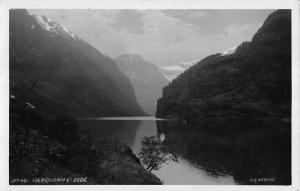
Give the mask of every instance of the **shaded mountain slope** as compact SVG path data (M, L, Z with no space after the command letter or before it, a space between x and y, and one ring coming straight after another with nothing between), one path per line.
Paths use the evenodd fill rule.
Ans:
M45 17L30 16L25 10L10 10L10 80L9 137L9 183L14 185L23 184L35 185L46 184L163 184L158 178L145 169L129 147L123 144L97 138L91 138L80 131L76 119L71 115L82 116L89 116L138 115L143 114L135 100L133 89L128 79L119 70L113 60L104 55L76 36L66 28Z
M162 88L168 84L168 82L164 76L160 72L157 66L146 61L139 55L134 55L127 54L119 56L115 59L120 69L129 79L134 89L137 101L145 112L148 114L154 114L156 109L156 104L157 100L162 94Z
M71 116L65 115L58 112L47 112L27 104L24 108L23 101L17 98L12 98L10 102L9 119L10 126L9 149L9 183L12 185L24 184L31 185L38 185L43 184L47 185L58 184L119 184L163 184L158 178L145 169L129 147L124 144L86 135L80 130L76 120Z
M10 10L10 90L13 95L17 97L26 97L32 104L47 110L57 110L69 112L78 116L116 116L139 115L144 113L136 102L133 89L127 77L119 71L114 61L101 53L90 45L76 36L66 28L58 24L43 16L42 17L29 15L26 10ZM36 83L35 87L31 88Z
M175 116L184 118L188 120L192 120L204 118L224 119L241 118L251 118L271 116L286 118L290 118L291 86L291 14L290 10L279 10L274 12L267 18L262 26L253 37L252 42L245 42L238 46L235 53L227 55L217 54L209 56L199 62L180 75L169 85L163 89L163 97L159 99L156 113L157 117Z

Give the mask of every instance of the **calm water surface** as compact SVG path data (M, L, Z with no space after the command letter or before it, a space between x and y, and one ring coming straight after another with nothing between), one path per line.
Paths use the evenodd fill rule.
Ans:
M152 116L143 117L109 117L97 118L81 120L80 123L83 128L82 130L89 133L92 137L97 138L104 138L118 141L126 144L131 147L134 153L138 154L141 149L141 141L143 137L148 136L146 137L157 135L159 135L157 129L157 120L163 120L161 119L157 119ZM235 184L233 177L229 175L217 176L212 176L208 175L206 171L200 168L179 156L179 163L172 161L162 165L160 169L156 171L151 171L155 174L166 184Z
M94 138L102 138L119 141L128 145L137 156L142 147L141 140L145 137L155 136L162 138L162 142L166 143L171 150L175 152L178 157L178 162L171 161L164 163L160 169L152 172L156 175L166 184L196 184L200 185L219 184L251 184L250 179L253 177L276 177L277 181L270 184L284 183L289 181L289 171L283 173L281 168L289 168L288 160L289 156L277 160L276 156L279 154L289 153L289 137L286 136L286 144L274 145L274 141L280 138L286 132L271 133L267 130L263 131L256 123L257 131L252 128L251 133L243 134L246 130L245 124L214 124L206 123L190 126L175 120L168 120L158 119L152 116L140 117L109 117L82 119L78 121L82 132L87 133ZM271 149L267 146L277 147L278 150L267 152ZM283 166L278 166L279 163L288 163ZM283 153L280 149L285 150Z

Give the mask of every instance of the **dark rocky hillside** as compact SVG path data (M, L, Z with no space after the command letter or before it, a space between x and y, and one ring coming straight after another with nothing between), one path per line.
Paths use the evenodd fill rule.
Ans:
M162 88L168 84L167 80L160 72L157 66L146 61L139 55L134 55L126 54L120 56L115 59L120 69L129 79L134 89L137 101L145 112L148 114L155 114L156 106L156 102L158 98L162 96Z
M138 115L143 114L135 99L133 89L128 79L119 70L115 62L95 49L63 27L45 17L40 18L31 16L24 10L10 10L10 87L9 130L9 183L13 185L24 184L32 185L41 184L163 184L158 178L145 169L129 147L124 144L88 136L79 131L77 121L73 116L117 116Z
M26 104L24 105L23 101L17 98L12 98L10 102L10 118L9 123L10 127L9 136L9 184L15 185L66 184L163 184L158 178L145 169L141 164L139 159L135 156L130 148L124 144L103 139L90 137L80 132L77 122L73 117L65 114L53 113L46 112L38 108L34 108L30 105Z
M10 44L10 90L11 94L18 98L27 100L33 105L42 109L50 111L65 111L77 116L121 116L140 115L144 113L140 108L135 99L134 91L129 80L118 68L114 61L101 53L90 45L76 36L66 28L56 23L45 17L41 17L29 15L26 10L10 10L10 30L9 34Z
M291 10L278 10L269 15L262 26L253 37L251 42L245 42L240 45L233 54L223 56L219 54L212 55L205 58L176 78L173 82L163 89L163 96L159 99L156 114L159 117L177 116L189 120L194 120L203 118L210 119L225 119L248 118L273 117L286 118L290 118L291 102Z

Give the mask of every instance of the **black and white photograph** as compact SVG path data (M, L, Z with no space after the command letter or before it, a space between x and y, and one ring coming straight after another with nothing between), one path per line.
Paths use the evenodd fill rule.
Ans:
M294 67L293 54L293 41L300 41L294 37L293 8L245 8L241 9L185 8L92 8L30 8L17 6L7 9L8 17L8 91L7 126L8 146L8 165L8 186L37 185L180 185L205 185L288 186L295 185L293 173L299 166L294 166L293 140L294 126L293 104L299 103L293 95L295 79L291 73L300 67Z

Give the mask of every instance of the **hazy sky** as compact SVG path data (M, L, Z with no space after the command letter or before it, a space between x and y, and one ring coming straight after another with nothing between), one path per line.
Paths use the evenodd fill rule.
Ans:
M203 58L211 54L217 53L230 48L244 41L249 41L261 25L265 19L274 10L28 10L32 14L44 15L68 28L77 35L91 44L104 54L114 58L125 53L138 54L142 55L145 59L159 66L175 65L179 63Z

